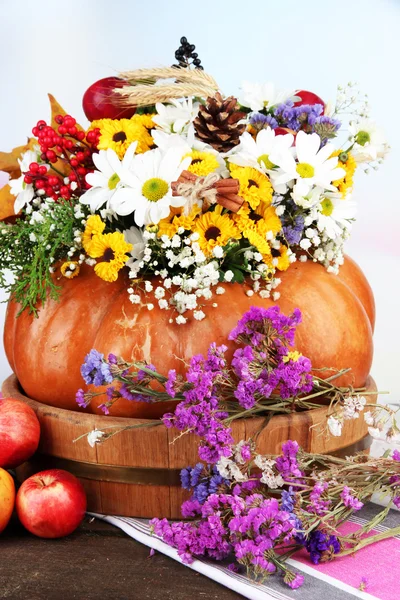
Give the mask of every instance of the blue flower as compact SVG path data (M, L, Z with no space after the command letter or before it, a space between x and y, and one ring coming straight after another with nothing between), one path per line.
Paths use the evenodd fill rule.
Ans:
M86 357L84 362L81 367L81 374L84 380L87 385L92 384L96 386L100 386L113 381L113 376L111 375L110 368L107 362L104 361L104 355L93 348Z

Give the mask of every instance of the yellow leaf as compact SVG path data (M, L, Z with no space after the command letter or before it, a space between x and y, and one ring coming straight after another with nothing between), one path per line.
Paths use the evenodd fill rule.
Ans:
M48 93L51 109L51 126L57 131L58 124L56 123L55 118L58 115L65 116L67 113L64 109L55 98L52 94ZM79 124L75 124L78 130L83 130L83 129Z
M37 142L36 138L28 138L27 144L15 148L10 152L0 152L0 170L8 173L13 177L11 178L19 177L20 171L18 160L27 150L32 149Z
M14 205L16 198L10 191L10 185L6 185L0 189L0 221L4 221L6 219L15 215L14 209Z

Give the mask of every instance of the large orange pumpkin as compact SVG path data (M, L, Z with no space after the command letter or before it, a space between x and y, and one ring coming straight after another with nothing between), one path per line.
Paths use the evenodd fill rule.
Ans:
M58 301L48 300L36 319L25 311L17 318L19 307L13 300L9 304L6 319L4 341L7 357L25 392L29 397L50 405L76 410L75 393L83 384L79 369L86 355L92 347L105 354L112 352L125 358L150 361L166 374L171 367L182 373L184 369L182 358L188 360L193 354L205 353L210 342L227 343L227 335L250 305L269 306L275 304L270 300L263 300L256 294L250 298L245 293L245 288L238 284L225 284L225 294L213 297L206 308L207 318L200 322L193 320L185 325L169 324L172 314L155 306L152 312L142 305L132 305L128 299L126 275L121 275L116 283L107 283L98 278L90 267L83 267L79 276L72 280L60 279L61 295ZM310 262L293 264L288 271L281 274L280 299L276 302L284 313L290 313L296 306L302 310L303 321L296 332L296 347L311 360L314 368L351 369L350 373L340 378L339 384L363 386L370 371L373 351L372 332L374 317L373 295L367 281L355 262L347 258L339 276L328 273L321 265ZM112 415L149 418L159 416L162 406L134 403L121 399L112 408ZM234 347L230 342L228 352L233 353ZM217 300L218 308L210 306ZM333 374L325 370L324 377ZM92 404L91 410L99 410Z

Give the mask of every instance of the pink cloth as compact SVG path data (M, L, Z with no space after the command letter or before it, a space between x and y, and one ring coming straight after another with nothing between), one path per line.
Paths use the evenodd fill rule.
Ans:
M368 581L365 591L381 600L394 600L400 597L400 589L399 585L400 575L400 539L390 538L362 549L355 554L336 559L330 562L312 566L315 570L332 577L358 589L363 577ZM340 527L340 531L346 535L353 533L359 529L360 525L348 521ZM293 557L300 562L310 565L307 551L301 551ZM368 535L376 535L379 531L373 531Z

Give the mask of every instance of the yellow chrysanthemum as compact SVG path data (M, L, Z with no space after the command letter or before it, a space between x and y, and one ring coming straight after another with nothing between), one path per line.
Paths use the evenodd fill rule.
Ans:
M78 262L74 261L67 261L62 264L60 269L63 276L69 279L71 279L75 277L79 274L80 268L80 266Z
M157 234L160 237L166 235L171 238L175 235L180 227L182 227L188 231L192 231L194 222L196 218L201 212L200 206L195 205L189 215L182 214L182 208L171 207L169 216L159 222Z
M135 141L139 142L136 149L137 154L143 153L149 150L153 145L153 139L148 131L155 127L150 115L144 115L135 115L130 119L101 119L92 122L90 129L100 128L100 136L98 146L98 150L106 150L110 148L114 150L121 160L124 156L128 147Z
M258 206L255 211L251 211L249 205L245 202L236 214L231 216L241 232L247 229L252 229L265 236L269 231L275 236L280 231L282 226L279 218L277 215L274 207L267 205L262 201Z
M289 268L290 264L288 253L288 247L281 243L280 249L272 249L271 252L273 258L272 263L275 268L281 271L285 271Z
M214 153L194 150L187 154L186 154L184 158L191 157L192 161L187 170L200 177L203 177L217 170L220 165Z
M333 153L330 157L340 156L337 166L345 170L346 174L342 179L337 180L333 182L333 185L338 188L344 199L345 195L346 197L347 192L352 190L353 184L353 179L357 166L357 164L353 156L350 152L342 152L338 150Z
M255 247L259 253L263 256L263 261L267 264L271 264L272 258L271 252L271 248L268 242L263 235L259 233L253 229L247 229L243 231L243 236L248 239L251 245Z
M82 244L84 249L87 253L91 253L90 252L92 241L94 235L102 234L105 228L105 224L98 215L91 215L87 220L85 230L82 235Z
M92 242L89 254L92 258L101 258L102 260L95 265L95 271L98 276L104 280L110 282L116 281L118 277L118 273L123 267L130 257L126 254L132 250L133 246L125 241L123 233L117 232L105 234L98 234L93 236Z
M239 195L247 201L252 209L255 210L261 202L264 202L268 207L272 201L273 189L268 176L251 167L241 167L231 164L230 169L232 177L238 179L240 183Z
M200 235L198 242L202 251L207 256L211 256L215 246L225 246L230 239L240 239L241 235L238 229L228 215L222 215L223 206L217 205L214 211L209 211L205 213L195 221L194 231Z

